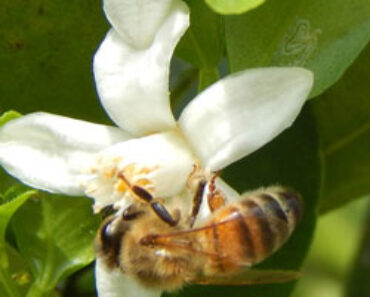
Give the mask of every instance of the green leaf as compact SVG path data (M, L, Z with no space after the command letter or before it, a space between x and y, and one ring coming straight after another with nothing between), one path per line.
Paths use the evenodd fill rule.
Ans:
M217 68L201 68L199 72L199 81L198 88L199 92L203 90L212 84L216 82L219 78L219 73Z
M16 118L20 117L21 115L20 113L11 110L11 111L4 112L0 117L0 127L6 123L7 122Z
M208 5L215 11L218 13L223 14L240 14L246 12L259 6L264 3L265 0L205 0Z
M203 1L195 0L188 0L186 1L189 6L191 11L190 18L190 26L178 45L176 49L176 55L181 58L199 68L216 68L223 56L224 48L222 30L222 21L221 17L213 12L205 5Z
M25 4L24 0L3 1L0 12L0 110L16 109L24 114L35 111L42 110L88 120L107 122L107 118L104 114L97 98L91 72L91 60L94 52L103 38L108 28L101 7L101 1L95 1L35 0Z
M323 190L320 208L320 212L325 212L336 208L354 199L361 197L370 193L370 105L369 97L370 95L370 84L362 78L368 77L370 56L370 46L368 46L358 59L338 83L318 98L312 101L318 124L321 143L321 152L325 168Z
M0 206L0 250L4 248L5 244L5 232L8 224L11 218L21 205L22 206L29 198L37 193L37 192L32 190L23 193L19 195L12 199L7 198L3 198L3 200L9 200L1 205Z
M35 278L35 282L27 296L43 296L39 292L45 293L50 292L61 279L92 262L94 258L93 241L97 229L100 222L100 217L92 215L91 200L86 198L51 196L43 195L40 199L30 201L21 208L14 217L13 225L17 243L20 252L30 265L33 274Z
M21 206L32 196L35 195L36 191L28 191L18 195L12 195L8 193L2 196L2 203L0 206L0 293L5 294L3 296L16 297L21 296L22 286L12 279L12 275L16 272L25 271L24 266L20 270L20 265L21 259L11 247L6 244L5 239L5 235L6 229L10 220L17 210Z
M226 169L223 175L224 179L241 192L264 186L280 184L294 188L301 193L305 200L305 212L302 220L289 242L270 258L257 267L262 269L299 270L301 266L311 242L315 225L317 202L320 184L320 164L318 156L318 138L316 132L315 121L308 105L293 126L265 147ZM249 286L242 287L236 286L229 287L195 286L190 286L179 292L172 294L166 294L166 296L191 297L211 296L216 297L232 296L236 297L249 296L277 297L288 296L293 289L294 283Z
M297 1L293 0L269 0L261 7L244 15L225 17L226 44L230 66L232 72L255 67L292 65L304 67L312 70L315 75L315 83L310 97L318 95L338 80L347 68L351 64L368 42L370 38L370 6L368 0L355 0L351 1L343 0L332 1L310 0Z

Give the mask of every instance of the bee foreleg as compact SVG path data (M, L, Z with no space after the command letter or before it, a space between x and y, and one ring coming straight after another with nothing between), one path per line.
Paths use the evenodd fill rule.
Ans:
M190 227L192 227L199 212L202 201L203 196L206 184L207 183L206 180L200 180L199 182L193 198L193 205L191 214L189 218L189 223Z
M175 213L175 218L169 213L163 204L159 201L154 201L150 202L150 204L151 207L158 217L166 223L170 225L171 226L175 226L178 224L180 217L180 213L178 212Z
M159 218L163 221L171 226L176 226L179 220L179 216L177 212L176 214L177 218L173 218L171 215L160 200L161 199L154 199L152 195L145 189L139 186L135 185L132 188L133 193L139 198L150 205L152 209Z

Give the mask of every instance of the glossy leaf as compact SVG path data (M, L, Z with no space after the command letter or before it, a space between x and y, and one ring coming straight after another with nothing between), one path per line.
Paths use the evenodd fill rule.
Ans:
M36 0L27 3L22 0L3 1L0 11L0 82L0 112L10 109L15 109L22 113L26 113L43 110L89 120L108 121L102 110L96 96L91 70L91 61L94 51L98 46L108 28L102 10L101 1L72 1L56 0L52 1Z
M293 126L265 147L226 169L223 175L225 179L241 192L275 184L279 184L292 187L301 193L305 200L305 211L303 219L287 244L282 247L277 253L256 267L262 269L299 270L311 242L316 219L315 211L317 202L320 180L320 168L318 156L318 144L314 120L310 109L307 105L303 112ZM230 287L222 286L190 286L177 293L165 295L169 296L184 297L212 296L216 297L233 296L237 297L248 296L278 297L289 296L295 283L290 283L253 286L234 286Z
M221 17L210 10L204 3L204 1L194 0L186 0L185 2L190 6L190 26L178 45L175 53L179 57L189 62L199 68L213 68L217 66L223 57L224 49L222 30L222 21Z
M368 0L355 0L351 1L343 0L333 1L305 0L301 1L289 0L284 1L276 0L270 0L257 9L240 16L225 17L225 27L226 43L230 66L232 72L248 68L273 65L277 66L284 65L293 65L305 67L312 70L315 75L315 84L311 96L315 96L322 92L338 80L346 69L351 64L370 39L370 5Z
M318 124L319 132L321 140L321 151L325 168L324 173L324 180L322 197L320 207L320 212L325 212L339 207L345 203L370 193L370 103L369 99L370 95L370 84L363 78L368 77L370 56L370 46L368 46L358 59L338 83L318 98L312 101Z
M255 8L264 3L265 0L205 0L208 5L215 11L218 13L223 14L240 14L248 11Z
M50 292L60 280L75 271L87 265L94 259L93 242L100 220L99 217L92 215L91 201L86 198L51 196L44 194L39 199L30 201L21 208L14 217L13 225L18 246L20 252L30 265L33 274L35 278L35 282L31 288L31 292Z

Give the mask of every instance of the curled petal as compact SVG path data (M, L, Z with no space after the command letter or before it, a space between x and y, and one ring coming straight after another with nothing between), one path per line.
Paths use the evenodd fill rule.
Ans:
M132 186L138 186L144 189L154 198L169 198L178 194L182 191L193 168L194 158L190 149L180 135L176 132L168 132L130 140L113 146L105 150L100 153L95 164L91 170L96 175L86 186L86 195L95 198L95 206L97 210L102 207L109 204L116 203L116 207L125 207L133 201Z
M83 193L81 182L87 175L82 171L96 154L101 150L111 145L130 138L128 134L114 127L105 126L45 113L33 113L11 121L0 128L0 163L9 173L30 186L44 190L71 195L79 195Z
M137 48L143 48L148 47L153 40L156 33L169 12L172 0L139 0L141 1L133 0L104 0L104 10L108 19L114 28L125 41L125 43Z
M97 52L94 59L94 72L97 88L101 102L109 115L120 127L137 135L142 135L175 127L175 121L170 108L168 87L170 58L177 43L189 24L188 10L185 4L180 1L174 1L166 17L149 47L141 49L134 48L122 38L116 30L110 30Z
M97 258L95 269L96 286L99 297L121 297L125 296L130 297L161 297L161 291L151 289L147 289L139 284L134 280L125 274L122 273L119 269L109 270L104 264L101 259Z
M214 171L221 169L256 150L270 141L280 133L291 125L299 113L312 86L313 77L311 72L302 68L294 68L273 67L269 68L260 68L248 70L231 75L211 86L195 98L184 110L179 120L179 124L204 166Z

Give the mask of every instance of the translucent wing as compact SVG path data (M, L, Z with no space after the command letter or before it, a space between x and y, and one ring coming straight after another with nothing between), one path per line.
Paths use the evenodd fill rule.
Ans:
M228 228L228 226L234 223L243 219L243 217L230 217L223 221L206 225L198 228L177 231L169 233L157 234L151 234L141 239L141 243L145 245L169 247L174 248L187 250L199 255L214 257L220 258L222 256L215 252L214 248L210 245L202 246L200 249L198 246L194 246L194 242L202 242L210 240L209 234L213 233L215 229L222 227Z
M194 284L207 285L226 285L230 286L239 285L252 285L261 284L280 283L292 281L297 279L301 276L300 272L291 270L267 270L251 269L247 269L241 273L233 274L220 274L213 276L202 276L194 279L190 282Z
M234 259L230 254L217 252L221 246L224 250L227 244L229 244L227 240L223 240L223 236L231 234L230 232L238 233L241 224L248 218L256 221L265 215L253 210L248 214L241 215L239 212L235 212L233 208L229 209L224 210L228 213L222 217L222 220L217 220L217 218L201 227L167 233L157 234L151 234L141 239L141 243L145 245L154 246L160 246L175 249L183 249L198 255L226 260L230 262L235 262L236 266L250 266L250 262L241 261L240 259ZM217 239L215 233L219 234ZM237 233L235 236L239 236ZM251 233L249 236L253 236Z

